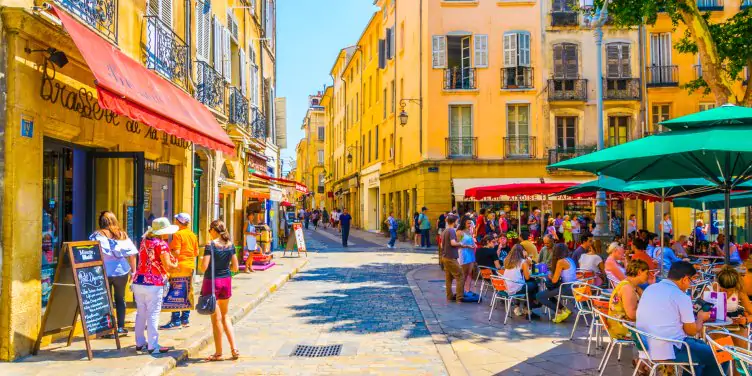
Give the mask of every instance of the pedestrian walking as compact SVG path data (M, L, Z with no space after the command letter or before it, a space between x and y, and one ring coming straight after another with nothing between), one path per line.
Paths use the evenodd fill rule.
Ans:
M397 236L397 230L398 224L394 217L393 216L393 212L389 212L389 216L385 222L388 228L390 236L390 239L387 245L388 248L395 248L395 244Z
M259 235L253 221L254 216L253 213L249 213L247 218L248 218L245 228L244 235L244 245L245 267L244 269L245 273L254 273L252 266L253 260L253 253L260 250L257 242L257 238Z
M422 207L421 214L419 218L419 222L421 234L421 246L426 249L430 248L431 244L430 237L430 232L431 224L427 214L428 210L426 207Z
M413 215L413 224L412 228L414 233L414 247L419 247L422 245L420 237L421 237L420 224L419 220L420 218L420 214L416 211Z
M337 228L340 233L341 231L341 229L339 225L339 221L340 219L341 213L340 209L335 209L332 214L332 222L333 227Z
M90 240L99 242L109 284L112 290L115 305L117 322L117 334L124 337L129 332L124 328L126 311L125 298L125 291L129 276L136 267L136 257L138 250L126 232L122 230L116 217L112 212L102 211L99 217L99 229L90 235Z
M214 312L211 317L213 335L215 347L215 353L206 358L206 361L218 361L223 359L222 334L224 333L231 348L232 360L239 359L239 351L236 346L231 318L228 314L229 300L232 294L232 279L231 272L237 272L239 263L235 252L235 248L225 225L221 220L214 220L210 225L209 233L212 240L206 245L200 267L204 274L201 296L212 295L212 284L217 303Z
M455 227L457 220L457 216L452 214L447 217L446 221L447 225L445 230L442 235L441 260L445 274L445 285L446 298L448 302L454 301L461 303L464 296L464 280L461 267L458 261L459 255L458 249L461 245L458 241ZM457 283L454 295L452 293L452 283L454 279Z
M326 208L322 208L322 225L326 228L328 228L330 220L330 216L328 210L327 212Z
M342 213L339 218L340 229L342 237L342 243L343 247L348 247L348 240L351 222L352 218L347 209L348 208L344 208Z
M150 353L166 353L169 349L159 345L159 335L158 331L159 319L167 275L167 270L178 267L177 261L171 254L167 242L168 236L175 233L179 230L178 226L170 224L169 218L162 217L154 219L144 236L139 251L137 268L134 273L131 288L134 294L134 298L137 308L135 324L136 350L140 352L145 348ZM146 329L147 336L143 335Z
M178 266L177 270L170 270L170 275L169 286L173 286L173 282L183 281L187 279L185 297L182 302L176 302L176 304L185 306L187 309L173 311L170 322L160 327L161 330L166 330L189 326L190 309L193 309L193 287L192 279L198 254L198 241L197 237L188 226L191 221L190 215L186 213L180 213L175 216L175 224L179 229L173 236L169 246L173 257L177 258Z
M310 209L306 209L304 213L304 223L305 229L309 229L309 225L311 218L311 213Z
M317 209L313 211L312 216L312 221L314 226L314 230L317 230L318 228L318 224L320 217L320 213L318 209Z

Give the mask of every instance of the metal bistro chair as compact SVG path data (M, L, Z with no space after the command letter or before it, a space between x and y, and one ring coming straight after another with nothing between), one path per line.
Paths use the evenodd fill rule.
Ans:
M616 318L608 315L605 310L595 307L594 311L598 317L601 324L606 331L610 340L605 350L602 358L597 369L599 372L599 376L602 376L607 365L612 355L613 349L618 346L617 357L617 361L620 361L622 349L625 346L631 346L635 344L634 340L627 338L620 338L612 336L608 330L612 325L622 324L634 325L634 323L632 322Z
M752 353L748 349L740 348L734 345L733 340L737 339L747 343L748 348L751 340L723 329L708 332L705 337L706 342L711 346L716 363L722 376L731 376L735 374L749 376L752 368ZM724 363L728 363L728 372L723 368Z
M635 367L635 371L633 375L637 375L638 370L642 364L650 368L650 375L654 375L658 367L662 365L674 368L675 374L678 375L683 371L695 376L694 366L698 366L698 363L693 362L691 353L688 344L683 341L664 338L653 335L639 330L627 323L621 323L629 330L637 350L645 353L645 358L640 357ZM673 359L661 360L653 359L647 350L646 339L649 339L671 343L685 349L688 355L688 360L685 362L678 362Z
M532 321L531 311L527 297L528 289L527 291L527 286L524 281L516 282L502 276L491 276L491 282L494 292L488 319L490 323L497 300L503 301L506 312L505 311L504 323L505 325L511 313L511 308L513 300L523 301L527 307L528 316L528 320ZM515 294L509 295L507 288L507 282L521 283L524 288Z
M583 282L576 282L572 284L572 291L577 312L571 334L569 339L572 340L578 325L580 318L584 320L586 325L588 325L587 316L589 315L593 318L593 309L591 301L593 298L598 299L602 289L593 285Z
M481 284L479 291L479 295L478 304L480 304L486 290L487 289L492 291L491 282L491 276L498 272L497 268L493 268L484 266L478 266L478 274L475 281L474 286L477 287L478 280L480 280Z
M560 283L558 289L557 301L558 301L554 315L554 317L558 316L559 307L564 304L564 300L573 300L575 295L563 295L563 287L567 286L567 285L571 286L575 284L584 282L588 283L593 281L595 277L595 273L589 270L577 269L576 274L577 281L567 282ZM550 310L547 310L550 320Z

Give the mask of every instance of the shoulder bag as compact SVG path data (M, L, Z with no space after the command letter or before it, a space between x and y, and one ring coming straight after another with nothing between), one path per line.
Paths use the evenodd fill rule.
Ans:
M213 240L210 244L211 250L211 293L210 295L203 295L199 296L196 306L196 310L199 314L206 315L210 315L214 314L216 307L215 285L214 276L214 271L215 265L216 260L214 260L214 245Z

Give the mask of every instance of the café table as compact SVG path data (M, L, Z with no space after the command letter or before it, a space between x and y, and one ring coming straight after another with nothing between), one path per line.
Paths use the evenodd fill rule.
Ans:
M727 318L726 320L722 320L708 321L703 323L702 338L704 340L705 336L707 328L723 328L728 326L735 325L733 321L732 320Z

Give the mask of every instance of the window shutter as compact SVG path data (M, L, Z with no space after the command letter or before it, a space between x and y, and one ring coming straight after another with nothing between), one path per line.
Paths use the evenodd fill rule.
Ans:
M386 66L386 41L380 38L378 43L379 49L379 68L383 70Z
M223 70L222 55L222 27L217 17L215 15L213 18L213 31L214 49L213 53L214 61L214 69L221 75Z
M553 46L554 74L554 78L564 78L564 74L563 45L559 44Z
M196 20L196 51L197 59L201 60L205 59L203 48L203 41L204 35L203 20L204 18L202 10L203 10L203 6L200 2L196 2L195 10Z
M231 72L232 66L231 52L230 45L230 41L231 35L229 29L223 27L223 44L222 48L223 56L223 65L224 63L223 71L224 77L229 81L231 80L232 76Z
M154 0L154 2L159 1L160 12L158 13L159 17L165 25L172 29L172 0Z
M240 48L239 51L239 64L240 74L239 79L240 77L240 87L242 95L245 97L247 96L246 83L246 61L244 49Z
M487 47L488 35L474 35L474 50L475 67L488 67L488 45Z
M615 43L606 45L606 76L609 78L619 78L620 76L619 68L620 68L619 60L620 56L619 45Z
M570 79L574 79L578 77L578 50L576 45L572 44L566 44L564 50L565 77Z
M517 33L505 33L503 39L503 62L505 67L517 67Z
M620 45L620 58L621 78L631 78L631 46L625 42Z
M433 68L446 68L446 36L442 35L437 36L433 36L432 45L432 62Z
M254 106L258 107L258 95L259 89L258 84L259 80L258 75L258 67L253 63L251 71L251 102Z
M387 28L386 31L386 55L387 59L392 59L393 57L394 50L393 41L393 29L391 28Z
M530 38L530 34L525 32L526 33L518 33L518 42L519 60L518 62L519 66L524 66L528 67L531 65Z
M148 9L148 14L151 16L156 16L161 19L160 9L160 5L159 0L148 0L148 5L147 3Z

